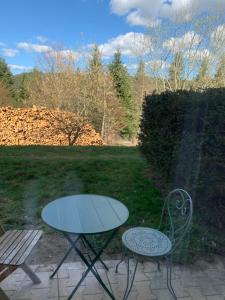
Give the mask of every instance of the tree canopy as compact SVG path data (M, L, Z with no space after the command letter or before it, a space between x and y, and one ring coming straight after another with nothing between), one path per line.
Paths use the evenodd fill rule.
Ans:
M124 65L121 58L121 54L120 50L117 50L114 55L113 61L109 66L109 70L113 79L115 90L116 88L117 95L120 100L125 112L124 122L125 126L121 133L124 137L131 139L136 135L138 126L138 114L136 105L132 96L130 76L129 75L127 69Z
M7 87L9 88L12 87L13 83L13 76L7 64L4 60L0 58L0 79L1 83L2 83Z

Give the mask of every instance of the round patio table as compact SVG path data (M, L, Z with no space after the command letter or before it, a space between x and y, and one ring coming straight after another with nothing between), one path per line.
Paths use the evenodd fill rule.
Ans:
M83 194L79 195L75 195L59 198L51 202L44 207L42 211L42 219L47 225L56 230L62 232L71 245L67 252L51 276L52 279L73 248L86 265L87 269L78 283L68 298L71 299L89 272L92 272L93 274L112 299L115 299L113 295L106 286L100 277L94 266L98 259L108 271L108 269L100 257L103 252L115 235L120 226L121 226L127 221L129 214L128 210L124 204L117 200L106 196L87 194ZM111 234L102 246L100 250L96 251L91 243L87 238L88 235L102 234L111 231ZM82 239L83 244L91 250L94 255L94 259L88 260L79 248L78 249L77 242ZM71 234L76 236L75 241L71 236Z

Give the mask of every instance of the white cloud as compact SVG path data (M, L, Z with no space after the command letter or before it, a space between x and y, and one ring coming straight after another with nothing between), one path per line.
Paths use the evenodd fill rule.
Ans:
M34 51L39 53L52 51L52 48L49 46L45 45L35 44L25 42L21 42L17 44L17 47L20 49L22 49L28 52L30 52Z
M39 53L46 53L51 56L55 56L59 55L62 57L71 57L74 59L78 59L80 56L80 54L70 49L58 50L56 50L51 47L47 45L33 44L25 42L21 42L17 44L18 49L22 49L28 52L32 52L33 51Z
M130 32L123 35L120 35L116 37L111 39L106 43L99 45L99 50L101 51L102 55L106 57L110 57L114 54L117 49L120 49L122 55L130 56L143 55L147 54L150 50L151 46L151 41L149 37L148 36L141 33Z
M193 31L188 31L190 32L186 32L183 36L179 37L173 37L165 41L164 40L163 47L174 52L181 51L182 51L188 48L193 49L193 48L201 43L201 37Z
M20 65L13 64L9 64L9 67L13 70L24 71L28 71L33 69L33 67Z
M39 42L44 43L48 41L48 38L44 36L40 35L38 36L36 36L36 38Z
M67 50L61 50L60 52L63 57L72 57L74 59L78 59L80 57L80 53L74 51L69 49L65 49Z
M190 19L192 15L199 14L206 11L213 12L217 9L221 11L225 9L225 0L169 0L165 1L161 0L111 0L110 4L112 12L118 15L126 15L128 24L134 25L153 26L157 19L166 18L182 22Z
M127 22L131 25L138 25L148 27L155 27L160 25L160 20L158 19L154 20L145 16L141 16L139 12L140 11L132 11L127 17Z
M52 50L47 53L49 55L53 57L57 57L58 56L60 58L69 58L67 59L72 58L74 60L76 60L80 58L80 53L78 52L76 52L70 49L67 49L63 50Z
M17 49L7 48L3 48L2 51L4 56L9 57L15 57L16 55L19 51Z

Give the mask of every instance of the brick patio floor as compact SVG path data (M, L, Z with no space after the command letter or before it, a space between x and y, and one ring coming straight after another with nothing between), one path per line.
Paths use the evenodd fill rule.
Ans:
M54 265L37 265L31 266L32 268L40 278L42 282L36 285L32 283L22 270L18 269L1 283L1 287L12 300L66 300L69 295L80 278L85 268L80 262L74 263L64 263L55 279L49 279L49 276L54 268ZM173 285L179 300L225 300L225 271L224 260L219 259L212 263L201 262L194 267L190 268L177 266L173 268ZM166 269L164 265L159 273L155 264L150 262L145 262L139 265L132 291L129 297L130 300L166 300L172 299L166 287ZM98 270L104 282L109 286L108 279L116 299L122 299L126 284L125 265L121 263L118 275L115 271L116 260L106 261L109 268L108 273L98 265ZM82 285L74 296L73 300L104 300L111 299L106 294L95 278L90 273Z

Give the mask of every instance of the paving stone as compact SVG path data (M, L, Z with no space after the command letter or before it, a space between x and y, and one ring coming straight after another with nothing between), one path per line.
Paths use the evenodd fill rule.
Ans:
M57 278L50 279L51 272L36 272L36 274L39 278L41 281L41 283L37 284L33 284L33 283L29 277L27 275L25 278L23 283L27 284L26 283L28 282L31 285L33 289L50 288L53 284L54 286L54 282L57 282Z
M128 299L131 300L141 300L139 299L138 299L138 295L135 291L131 291L131 293L129 295ZM118 297L115 299L123 299L124 293L118 293ZM104 300L108 299L107 300L110 298L107 298L105 299ZM144 299L142 300L148 300L146 299L142 298Z
M172 286L175 292L176 296L181 298L184 297L189 297L190 295L186 289L182 286L182 284L181 280L177 279L176 280L172 280Z
M71 291L69 289L67 286L67 280L65 279L57 279L59 280L55 280L53 285L49 288L48 294L48 298L61 297L68 297L71 292L73 289L75 287L71 287Z
M224 283L221 285L214 285L215 290L219 293L217 294L220 294L224 296L225 298L225 284Z
M24 273L20 274L17 274L13 273L2 281L0 285L1 287L4 291L11 290L17 290L21 283L25 277L25 275Z
M211 279L206 276L204 277L199 277L197 280L198 283L202 290L202 294L206 296L209 295L207 296L213 295L217 295L218 293L214 287L213 287L212 283L212 279Z
M104 291L104 290L102 286L100 285L95 277L89 277L85 279L86 283L86 289L85 287L84 292L85 296L87 294L98 294L102 293L103 295Z
M197 287L199 286L198 279L197 281L195 276L194 278L193 275L190 270L184 270L180 273L180 277L182 284L183 287Z
M208 276L210 279L211 280L212 280L214 285L216 285L223 284L225 279L225 269L223 270L218 269L215 269L211 270L206 270L205 272Z
M157 263L151 262L144 262L144 264L143 271L148 273L151 272L158 272L158 270Z
M155 277L155 275L149 275L150 277L150 285L151 289L167 289L167 283L166 279L163 279L162 276L158 275L158 273Z
M153 290L153 293L157 296L157 300L173 300L173 299L169 291L167 290L169 289L160 289L156 290ZM196 298L195 300L197 300Z
M27 282L27 283L20 288L14 295L13 298L16 299L30 299L34 300L47 299L48 297L49 288L32 289L33 285L33 284Z
M202 293L202 291L200 287L191 287L184 289L187 290L187 291L192 298L194 300L207 300L205 296Z
M75 286L79 281L86 267L79 263L65 263L53 279L48 278L57 265L50 265L30 266L40 278L42 283L34 285L27 275L22 271L15 272L12 274L1 283L1 287L12 300L66 300L73 290ZM216 264L200 263L205 269L190 268L175 266L172 273L172 283L178 300L225 300L225 270L220 267L225 264L216 262ZM167 276L165 264L162 263L161 272L158 272L157 265L152 262L146 262L138 265L137 272L132 290L128 300L170 300L172 297L167 287ZM125 291L127 282L126 271L126 266L123 262L120 266L118 275L115 272L115 267L119 260L114 260L106 262L110 269L107 272L100 263L98 271L103 281L110 290L110 285L117 299L122 299ZM93 275L90 272L71 300L104 300L111 299ZM133 270L135 261L131 259L131 265Z
M83 300L83 292L85 287L84 286L80 286L79 288L73 296L71 300ZM67 300L68 297L72 292L74 288L75 287L67 287L66 289L67 293L67 297L60 297L60 300Z
M20 268L18 268L11 274L22 274L23 272L24 271Z
M37 266L36 271L37 272L48 272L52 273L55 269L56 267L55 263L54 265L52 264L48 265L45 264Z
M66 283L67 286L75 286L79 281L82 277L83 272L82 271L81 269L70 269L68 270L69 274L69 278L67 278ZM81 285L81 286L85 285L85 280L84 280Z
M109 271L107 271L104 269L98 269L98 273L103 281L104 283L108 283L108 279L112 284L118 283L119 279L120 281L120 276L119 276L116 274L114 269L109 269ZM90 277L91 277L95 278L93 274L89 275L88 274L87 278ZM123 277L125 276L123 275L122 275Z
M126 277L120 276L120 279L116 285L115 285L118 292L124 292L126 288L127 284L127 280ZM135 284L132 289L132 291L135 291L136 289Z
M115 269L116 265L117 264L119 260L104 260L104 262L107 266L109 269Z
M207 296L206 299L209 300L224 300L224 296L219 295L215 295L213 296Z
M119 298L119 294L122 293L118 291L118 287L117 284L106 284L106 286L109 290L109 291L113 293L114 297L117 299L123 299L121 298L123 297ZM104 296L103 299L106 300L111 299L109 295L108 295L106 291L103 292Z
M143 300L141 299L152 300L157 300L157 298L155 294L154 294L150 288L150 283L145 281L141 282L136 282L135 284L135 288L137 292L137 300Z
M104 294L86 295L87 294L83 295L82 300L100 300L107 299L105 298L106 296ZM110 298L110 297L108 298L109 300Z
M84 264L83 266L81 262L69 262L67 263L63 263L63 265L61 267L62 269L65 268L69 270L72 269L78 269L83 270L84 268Z
M16 292L15 290L6 290L8 291L4 290L4 292L9 298L10 299L14 299L14 296Z

